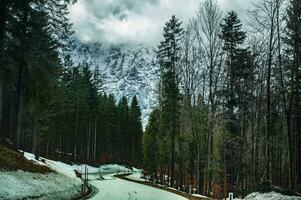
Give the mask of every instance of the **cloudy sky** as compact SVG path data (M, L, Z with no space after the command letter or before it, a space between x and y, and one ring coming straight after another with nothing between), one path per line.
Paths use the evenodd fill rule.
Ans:
M156 45L161 40L163 27L165 23L172 15L176 15L184 24L188 22L190 18L194 16L197 8L202 1L203 0L77 0L79 1L70 8L70 18L74 25L76 37L85 42L127 43L142 43L150 45ZM241 18L244 18L245 10L249 8L253 0L218 0L224 13L232 9L236 10L239 14Z

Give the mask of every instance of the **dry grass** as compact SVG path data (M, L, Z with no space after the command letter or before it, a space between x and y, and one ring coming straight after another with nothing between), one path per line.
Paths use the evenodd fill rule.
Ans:
M32 161L27 160L20 152L17 152L9 149L1 145L0 146L0 170L4 170L11 171L21 170L30 172L35 173L46 173L53 172L51 169L46 166L40 165L37 164Z

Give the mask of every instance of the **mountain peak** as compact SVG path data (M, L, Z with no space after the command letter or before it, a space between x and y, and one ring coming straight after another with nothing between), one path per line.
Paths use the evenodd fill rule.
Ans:
M151 110L157 105L156 91L159 78L159 67L156 60L155 52L155 48L140 44L110 44L88 43L84 43L78 40L74 40L75 47L72 53L72 59L75 64L88 63L94 68L98 66L102 77L103 87L102 86L103 91L109 94L113 94L118 102L122 96L126 96L129 101L136 95L141 109L143 126L145 127Z

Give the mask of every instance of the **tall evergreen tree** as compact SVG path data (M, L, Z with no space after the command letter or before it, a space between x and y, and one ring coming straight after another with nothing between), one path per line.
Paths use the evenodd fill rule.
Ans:
M179 130L179 123L180 101L180 97L178 83L177 72L177 65L179 60L180 42L183 35L183 30L181 27L181 22L173 15L169 22L166 23L164 29L164 34L163 32L164 39L159 46L158 55L158 59L160 64L161 70L161 75L162 89L161 100L160 104L162 111L162 127L165 133L171 141L170 151L170 175L171 179L170 185L174 187L175 175L175 143Z
M123 133L124 135L124 126L121 126L120 119L119 111L116 105L116 101L113 95L109 95L106 102L105 101L104 115L103 119L106 120L107 126L106 133L108 137L107 136L108 140L103 140L109 145L107 149L107 153L108 151L112 156L113 160L118 161L116 162L121 162L123 157L123 148L128 144L124 144Z
M138 165L141 163L142 155L142 135L143 133L141 119L141 113L140 108L138 104L138 101L136 96L135 95L132 99L130 110L130 129L132 140L131 144L132 146L132 154L131 158L132 162L134 165Z
M125 96L123 96L120 101L118 105L118 114L121 132L121 141L123 142L122 147L122 152L121 150L123 162L129 161L131 157L132 148L131 147L131 143L132 139L130 133L129 124L130 120L130 112L128 104L128 102Z
M221 25L222 31L220 37L223 41L223 49L226 54L226 66L227 64L226 72L227 76L226 80L227 82L224 90L225 104L227 111L225 115L226 127L228 134L227 144L223 147L227 150L226 156L227 164L225 167L229 175L228 186L229 190L233 192L237 180L238 168L234 166L238 159L239 145L240 137L240 133L238 121L238 115L237 110L239 107L239 99L238 99L240 79L240 75L239 71L241 71L243 54L244 50L239 47L244 43L246 37L246 33L241 30L242 25L237 15L238 14L231 10L223 20L223 22ZM229 142L230 139L234 141Z
M284 98L283 97L287 118L287 132L290 164L289 168L290 172L290 178L291 188L295 188L295 182L300 189L301 185L301 172L300 168L301 162L301 99L301 34L301 2L297 0L291 0L287 13L288 13L287 30L288 30L286 42L288 46L287 52L288 56L286 67L282 82L283 86ZM292 152L296 152L297 156L295 162L293 157L294 153ZM293 174L294 170L297 170L296 178ZM284 85L286 79L288 84Z
M160 116L159 109L154 109L150 115L148 124L146 128L145 132L143 136L143 163L148 173L153 174L157 172L159 165L159 158L160 160L159 153L159 145L158 147L159 141L160 121Z
M26 112L25 101L26 95L24 91L27 86L29 81L32 80L30 70L32 67L32 63L34 63L36 69L42 70L43 61L49 64L60 66L60 63L54 63L58 61L58 51L63 49L62 45L58 45L64 40L58 35L65 35L66 40L69 36L71 25L67 17L69 0L53 1L33 1L29 0L23 1L5 1L1 1L1 22L1 72L0 75L5 72L5 77L16 77L16 83L12 87L16 96L14 101L10 102L16 104L11 107L15 113L14 139L16 146L24 146L24 132L22 128L24 124L22 121L24 117L22 115ZM4 65L2 57L5 43L6 61L5 66L6 70L2 70ZM41 57L37 56L37 52L41 52ZM1 102L1 93L0 95L0 106ZM41 43L45 43L44 47ZM0 83L0 88L3 87ZM16 90L14 87L16 84ZM3 91L0 89L0 93Z

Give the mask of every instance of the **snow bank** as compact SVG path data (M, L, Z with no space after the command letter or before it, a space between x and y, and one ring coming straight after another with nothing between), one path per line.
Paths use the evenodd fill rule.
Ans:
M41 158L46 162L42 162L40 161L35 159L35 155L30 153L24 152L24 157L36 163L41 165L45 165L52 169L53 170L71 178L76 179L78 179L74 171L74 167L65 163L58 161L48 160L50 159Z
M77 178L73 168L72 166L62 162L58 161L46 160L46 165L52 169L62 174L64 174L64 175L74 179L79 180L79 178Z
M36 198L41 199L70 199L76 197L80 194L80 190L81 180L77 181L73 179L60 174L54 173L45 174L25 172L18 170L20 171L8 172L4 171L0 172L0 199L23 199L25 198L32 199Z
M131 180L138 181L142 181L146 182L145 181L149 182L149 181L143 178L141 177L143 177L143 173L142 169L138 169L133 167L133 168L130 175L129 175L125 177Z
M208 198L209 200L209 197L199 194L192 194L192 196L199 198Z
M24 157L28 159L29 160L38 161L35 159L35 155L27 152L22 152L24 153Z
M100 166L100 173L128 173L132 172L132 170L124 166L123 166L116 164L111 164L107 165L104 165Z
M87 165L84 164L80 165L72 165L72 166L74 170L78 170L79 172L84 173L85 169L86 166L89 174L98 173L103 174L124 173L128 173L132 172L132 170L123 166L116 164L102 165L99 167L94 167Z
M31 199L35 198L42 199L71 199L80 195L82 182L76 175L72 166L62 162L41 158L44 162L35 159L35 155L30 153L24 152L25 158L34 162L37 164L46 166L59 173L47 173L49 174L32 173L19 170L20 171L0 171L0 199Z
M143 170L141 170L135 169L137 170L133 170L133 173L125 177L131 180L138 181L147 181L146 179L140 178L143 176L142 171Z
M255 192L250 194L246 197L245 196L245 200L301 200L301 197L293 196L288 196L277 193L276 192L262 193Z
M99 173L99 168L90 166L85 164L80 164L82 165L72 165L72 167L73 169L79 171L77 172L84 173L85 171L86 166L88 170L88 173Z

